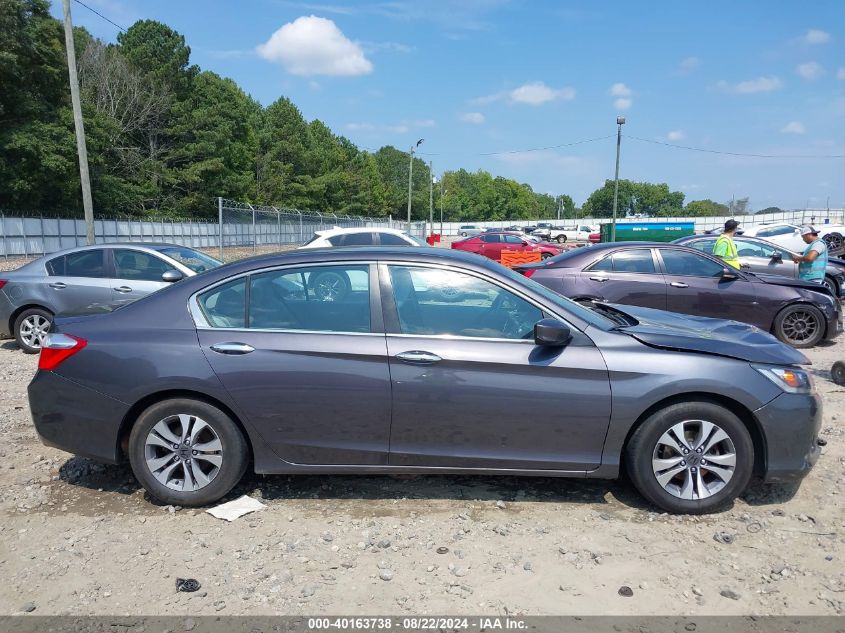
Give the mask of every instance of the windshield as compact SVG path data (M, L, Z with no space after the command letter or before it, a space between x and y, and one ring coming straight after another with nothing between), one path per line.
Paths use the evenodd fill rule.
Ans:
M590 324L605 330L615 328L619 323L598 311L592 310L568 298L554 292L548 288L510 269L502 271L514 281L526 286L549 301L563 308L577 317Z
M405 236L409 238L413 241L418 245L420 246L424 246L428 247L429 245L428 243L421 239L412 235L404 234Z
M156 249L161 253L177 261L197 273L199 273L216 268L222 265L220 261L199 251L185 247L165 247Z

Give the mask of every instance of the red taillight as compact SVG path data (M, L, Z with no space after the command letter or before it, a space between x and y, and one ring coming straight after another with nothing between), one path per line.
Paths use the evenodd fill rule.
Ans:
M0 280L0 289L1 289L7 284L7 280L1 279Z
M59 333L52 333L46 335L40 354L38 368L41 370L54 370L63 362L68 358L77 353L87 345L87 340L67 334Z
M536 272L536 268L532 268L528 269L523 269L519 271L521 273L528 278L529 278Z

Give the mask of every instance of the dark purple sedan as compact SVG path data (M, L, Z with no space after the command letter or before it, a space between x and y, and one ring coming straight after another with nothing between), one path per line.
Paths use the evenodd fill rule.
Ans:
M636 242L602 244L573 250L540 263L514 267L517 271L569 298L585 301L591 300L648 307L701 316L735 320L751 324L798 348L807 348L838 335L842 329L840 305L822 285L776 275L754 274L733 269L718 258L687 247L674 244Z

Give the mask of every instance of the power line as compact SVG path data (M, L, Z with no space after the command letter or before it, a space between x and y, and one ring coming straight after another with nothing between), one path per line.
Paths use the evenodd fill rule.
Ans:
M82 6L103 19L119 29L125 33L126 29L113 21L101 13L84 3L79 0L75 0L73 1Z
M614 137L615 135L611 134L605 136L581 140L549 146L516 150L505 150L490 152L466 152L458 151L452 152L430 153L418 152L419 155L431 156L450 155L486 156L507 155L517 154L551 150L604 140Z
M765 158L785 158L794 159L798 158L821 159L838 159L845 158L845 155L798 155L776 154L763 154L723 151L680 145L649 139L628 135L623 135L627 138L639 141L673 148L699 152L740 157Z

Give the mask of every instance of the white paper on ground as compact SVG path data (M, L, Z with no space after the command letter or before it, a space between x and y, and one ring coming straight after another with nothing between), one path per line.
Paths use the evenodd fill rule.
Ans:
M265 509L266 505L257 500L245 495L230 502L224 503L207 510L208 513L217 518L226 520L230 522L248 513Z

